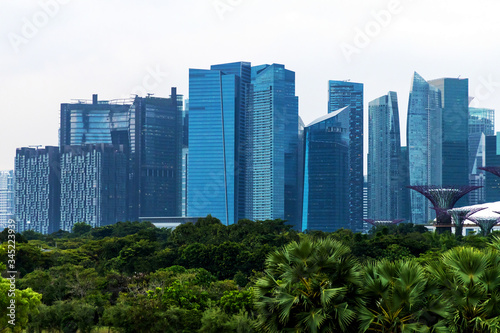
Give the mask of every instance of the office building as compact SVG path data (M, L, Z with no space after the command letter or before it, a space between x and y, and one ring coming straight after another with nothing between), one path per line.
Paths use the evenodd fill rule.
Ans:
M469 150L469 185L476 186L485 186L485 171L478 169L480 167L485 167L485 152L486 136L494 136L494 109L477 108L469 107L469 136L468 140ZM486 202L485 193L485 187L484 187L470 193L468 197L470 205L474 205Z
M468 79L452 78L442 78L429 81L429 84L440 90L441 94L442 120L442 184L458 186L469 184L468 138L469 124L469 106ZM465 197L458 202L457 206L468 204L468 197Z
M14 215L14 173L11 169L7 171L0 171L0 230L2 230L8 226L8 222Z
M232 63L212 66L210 70L198 69L189 69L189 152L187 162L187 216L205 216L209 214L220 219L224 225L232 224L243 218L246 210L246 195L247 189L243 185L248 176L246 169L246 157L248 144L245 133L241 133L241 129L246 128L246 95L250 82L250 63L244 62Z
M128 161L128 176L127 219L135 220L140 216L177 216L181 215L182 157L182 95L177 94L176 88L172 88L170 98L138 97L132 100L121 100L99 101L97 95L93 95L92 101L81 100L76 103L67 103L61 104L60 148L67 146L78 146L88 144L104 144L123 145Z
M390 92L386 95L378 98L369 103L369 141L368 164L368 205L369 209L368 218L378 220L395 220L403 217L403 204L402 200L404 188L401 182L401 147L400 136L399 115L397 97L396 92Z
M319 230L327 232L331 232L341 228L349 228L349 218L350 214L349 207L350 194L349 161L349 123L344 120L349 118L350 107L343 108L328 114L317 119L305 127L305 145L303 203L302 230Z
M442 185L442 121L441 94L440 90L423 79L416 71L413 76L410 92L408 109L407 126L407 140L409 181L410 185ZM411 191L410 195L411 209L410 207L411 222L417 224L422 224L426 223L436 215L431 211L428 200L416 191Z
M44 148L19 148L16 150L15 167L14 176L15 174L15 212L18 229L19 231L30 230L45 234L52 233L59 230L60 222L60 156L58 147L48 146Z
M123 145L98 144L90 144L81 146L64 146L61 155L61 230L71 231L75 223L84 222L94 227L99 227L127 220L127 180L128 176L127 169L128 161L127 154Z
M251 172L252 176L251 185L251 216L246 216L254 220L285 219L296 228L300 229L300 204L299 163L298 159L299 149L299 131L298 98L295 94L295 72L285 69L285 65L273 64L252 67L250 104L248 117L251 121L250 127L251 139Z
M485 165L488 167L500 167L500 136L497 131L496 135L488 136L485 137ZM485 202L493 202L500 201L500 177L486 171L485 176Z
M344 226L356 232L362 231L363 227L363 157L363 84L346 81L329 81L329 97L328 112L333 113L347 106L349 107L347 112L342 112L338 118L344 128L348 128L349 136L349 148L348 152L349 174L349 202L348 206L349 214L348 225Z

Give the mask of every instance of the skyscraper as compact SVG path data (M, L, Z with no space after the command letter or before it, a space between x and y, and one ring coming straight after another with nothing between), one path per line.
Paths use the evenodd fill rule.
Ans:
M422 78L416 71L413 76L409 99L407 123L407 143L409 167L409 179L410 185L442 185L442 120L441 93L439 89L431 85ZM427 199L415 191L411 191L410 196L411 207L410 211L412 223L420 224L427 223L432 217L431 211Z
M318 230L329 232L342 228L349 228L349 202L350 198L349 177L349 123L345 121L349 116L349 106L328 114L317 119L305 127L305 150L302 231L309 230Z
M496 135L486 136L485 141L485 163L487 167L496 167L500 166L500 134L498 131ZM485 202L493 202L500 201L500 177L490 173L485 173Z
M6 171L0 171L0 230L2 230L8 226L8 220L14 216L14 174L12 170Z
M468 79L452 78L442 78L429 81L429 84L441 90L442 121L442 185L469 185L468 143L468 134L469 111L468 106L469 102L468 83ZM465 205L468 201L466 196L461 200Z
M80 146L64 146L61 155L61 230L71 231L75 223L84 222L94 227L98 227L126 220L127 216L127 172L128 156L123 145L99 144L89 144Z
M60 226L60 159L59 148L48 146L44 148L19 148L16 150L15 167L15 212L18 229L19 231L30 230L46 234L58 231Z
M475 108L469 107L469 136L468 140L469 148L469 184L473 186L485 186L485 171L477 169L480 167L485 167L486 136L494 136L494 109ZM468 197L471 205L479 204L485 202L485 189L484 187L470 193Z
M181 212L182 120L182 95L177 95L176 88L172 88L170 98L137 97L133 100L99 101L97 95L93 95L92 102L82 101L75 103L61 103L60 149L67 145L102 144L123 145L128 159L128 191L127 204L128 208L127 219L136 219L140 217L169 216L179 216Z
M348 128L349 138L348 163L349 163L349 227L354 231L362 231L363 227L363 134L363 84L345 81L329 81L329 97L328 112L331 113L349 105L348 112L342 112L338 117L344 128Z
M368 165L368 182L369 218L379 220L393 220L403 218L403 205L402 198L404 189L401 180L401 147L400 138L399 115L397 97L396 92L389 92L388 95L377 98L369 103L369 142Z
M285 219L296 228L300 228L299 167L298 159L299 149L299 131L298 98L295 94L295 72L286 69L283 64L252 66L251 87L251 95L249 113L252 147L251 151L252 195L251 219L257 220L276 219Z
M130 143L131 182L130 189L131 197L130 214L134 217L169 217L181 215L182 171L182 111L183 107L182 95L177 95L176 88L172 88L170 98L136 97L130 109Z
M189 69L189 146L187 183L188 181L188 200L187 215L192 216L205 216L210 214L220 219L223 224L231 224L236 222L246 210L246 201L245 188L239 186L247 177L245 159L247 141L245 136L240 130L243 126L239 123L246 120L246 93L250 80L250 63L244 62L235 63L212 66L210 70L197 69Z

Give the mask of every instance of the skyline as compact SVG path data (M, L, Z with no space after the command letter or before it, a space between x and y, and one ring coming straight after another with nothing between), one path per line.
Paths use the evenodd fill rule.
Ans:
M299 113L306 125L328 112L328 80L349 80L364 84L365 148L367 153L367 121L368 103L390 91L397 91L403 146L406 141L406 120L411 78L415 70L429 81L444 77L469 79L469 94L478 98L471 106L498 109L500 105L500 69L494 68L500 51L490 40L500 32L495 13L500 5L492 0L477 1L473 7L464 1L333 1L319 0L307 2L296 1L222 0L173 3L154 0L147 6L128 1L43 0L39 2L25 1L8 1L0 16L0 73L0 96L4 102L0 124L0 170L13 169L15 149L31 145L58 145L60 104L76 99L90 99L95 92L101 100L130 97L133 92L153 93L158 97L169 97L170 87L177 87L178 93L188 97L188 68L207 68L212 64L249 60L254 65L280 63L296 73L296 94L299 98ZM360 42L361 30L371 31L364 44ZM35 28L30 35L26 33L30 22Z

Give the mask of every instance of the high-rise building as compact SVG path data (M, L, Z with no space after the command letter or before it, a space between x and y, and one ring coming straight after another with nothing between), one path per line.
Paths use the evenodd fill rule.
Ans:
M469 119L469 104L468 79L452 78L442 78L429 81L428 83L441 91L442 121L442 185L469 185L468 141ZM468 204L468 197L464 197L458 204Z
M285 65L273 64L252 67L250 104L249 111L251 142L251 169L252 179L251 184L252 194L251 216L246 216L254 220L279 219L285 219L296 228L300 229L300 203L299 164L298 160L299 148L299 131L298 98L295 94L295 72L285 69Z
M188 199L187 216L205 216L209 214L218 218L225 225L234 223L244 216L247 200L246 196L245 181L248 177L246 156L248 144L245 133L240 132L247 129L246 122L247 111L246 106L246 95L250 82L250 63L246 62L232 63L212 66L210 70L196 69L189 69L189 144L187 184L187 193Z
M16 150L15 167L15 212L17 224L19 231L30 230L46 234L58 231L60 226L60 159L59 148L48 146L44 148L19 148Z
M403 219L407 221L411 221L411 208L410 189L406 187L410 185L409 166L408 154L408 150L407 146L402 146L400 152L401 150L400 161L400 169L399 173L400 177L400 182L402 187L401 198L402 205L401 210L400 219Z
M137 97L133 100L99 101L97 95L93 95L92 102L81 101L77 103L61 104L60 148L68 145L77 146L87 144L106 144L123 145L128 157L128 193L127 204L128 208L127 219L136 219L140 217L169 216L177 216L181 215L182 135L182 95L177 94L176 88L172 88L171 98Z
M299 137L298 100L295 94L295 74L278 64L251 67L249 62L237 62L211 66L210 70L190 69L188 180L188 216L202 216L210 214L218 218L225 224L231 224L243 218L261 220L281 218L300 229Z
M183 96L176 93L176 88L172 88L170 98L136 97L131 107L130 134L130 143L131 180L130 190L132 203L130 213L134 217L172 217L181 215L182 173L182 124Z
M127 167L128 163L127 154L123 145L99 144L90 144L81 146L64 146L61 155L61 230L71 231L75 223L82 222L98 227L126 220L127 216Z
M486 136L494 136L494 109L477 108L469 107L469 136L468 140L469 148L469 185L476 186L485 186L485 171L477 169L480 167L485 167ZM485 195L485 189L484 187L472 192L468 196L470 205L474 205L486 202Z
M402 198L404 189L401 180L401 147L400 138L399 115L397 97L396 92L389 92L388 95L383 96L369 102L369 142L368 165L368 192L369 212L368 217L377 220L393 220L403 218L403 205Z
M345 121L349 117L350 108L348 106L317 119L305 127L305 142L304 177L302 230L319 230L330 232L342 228L350 228L349 219L350 214L349 207L350 194L349 181L349 123Z
M500 134L498 131L495 135L485 137L485 165L488 167L500 167ZM493 202L500 201L500 177L493 174L487 172L485 175L485 202Z
M349 163L349 202L348 206L349 214L349 228L356 232L362 231L363 227L363 147L363 84L345 81L329 81L329 96L328 113L335 112L344 107L349 106L348 112L342 112L338 118L343 124L342 126L348 128L349 138L348 163Z
M14 215L14 174L12 170L6 171L0 171L0 230L2 230L8 226L8 222Z
M188 143L189 141L189 135L188 137L189 129L188 125L189 123L189 100L185 100L184 106L184 110L182 116L182 128L183 132L182 139L182 175L181 179L182 183L181 196L181 217L187 217L187 168L189 149Z
M442 120L441 93L439 89L431 85L422 78L416 71L413 76L409 99L407 123L407 136L409 179L409 185L442 185ZM433 216L427 199L416 191L411 191L410 195L411 209L410 207L411 222L417 224L427 223Z

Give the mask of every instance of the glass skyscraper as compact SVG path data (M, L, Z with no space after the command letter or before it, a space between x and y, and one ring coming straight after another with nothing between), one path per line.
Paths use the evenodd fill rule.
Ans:
M403 193L404 189L401 180L401 147L400 136L399 115L397 97L396 92L389 92L388 95L383 96L369 102L369 142L368 165L368 204L369 210L368 217L377 220L393 220L403 218Z
M218 218L225 225L236 223L246 208L246 190L239 186L247 177L245 160L246 148L248 144L241 130L247 128L239 122L246 123L246 94L250 80L250 63L244 62L233 63L212 66L210 70L196 69L189 69L189 144L187 185L188 199L187 216L205 216L209 214Z
M15 212L18 229L21 232L25 230L33 230L40 233L47 234L52 233L59 230L60 224L60 159L59 148L48 146L44 148L19 148L16 150L15 167Z
M251 67L249 62L237 62L211 66L210 70L190 69L189 119L188 190L188 216L203 216L210 214L220 219L225 224L231 224L243 218L261 220L281 218L287 220L296 227L300 229L299 170L299 133L298 100L295 94L295 74L278 64Z
M431 85L417 73L415 72L413 76L409 99L407 123L407 141L409 177L410 185L442 185L442 120L441 93L439 89ZM430 209L428 200L422 195L415 191L411 191L410 195L411 209L410 207L411 222L418 224L427 223L433 216Z
M349 105L348 112L342 112L338 117L343 127L348 128L349 138L348 162L349 164L349 204L348 202L349 217L347 226L355 232L362 231L363 227L363 142L363 84L346 81L329 81L329 97L328 112L331 113Z
M0 171L0 230L2 230L8 226L8 220L14 216L14 174L12 170L6 171Z
M128 189L127 204L128 208L127 219L135 220L140 217L171 216L180 216L181 212L182 121L182 95L177 94L176 88L172 88L171 98L137 97L133 100L99 101L97 95L93 95L92 102L83 101L61 104L60 147L62 151L66 145L103 144L123 145L128 158Z
M299 148L299 131L298 98L295 94L295 73L279 64L252 66L251 87L251 99L249 113L252 145L251 143L252 197L251 216L246 216L254 220L279 219L285 219L296 228L300 229L299 166L298 160Z
M486 136L490 136L494 135L494 109L477 108L469 107L469 161L469 184L473 186L485 186L485 171L477 169L479 167L485 167ZM485 187L472 191L468 196L470 205L480 204L485 202Z
M349 123L345 121L349 118L349 106L328 114L317 119L304 128L305 145L303 201L302 231L309 230L318 230L329 232L342 228L349 228L349 218L350 214L349 207L350 194L349 179Z
M94 227L98 227L126 220L127 216L127 172L128 156L123 145L100 144L78 146L64 146L61 155L61 230L71 231L75 223L84 222Z
M441 90L442 121L442 185L469 185L469 172L468 151L469 109L468 79L452 78L442 78L429 81L429 84ZM465 197L460 202L467 204L469 198Z
M500 133L497 132L496 135L488 136L485 137L485 163L487 167L496 167L500 166ZM493 174L487 172L485 175L485 202L493 202L500 201L500 178Z

